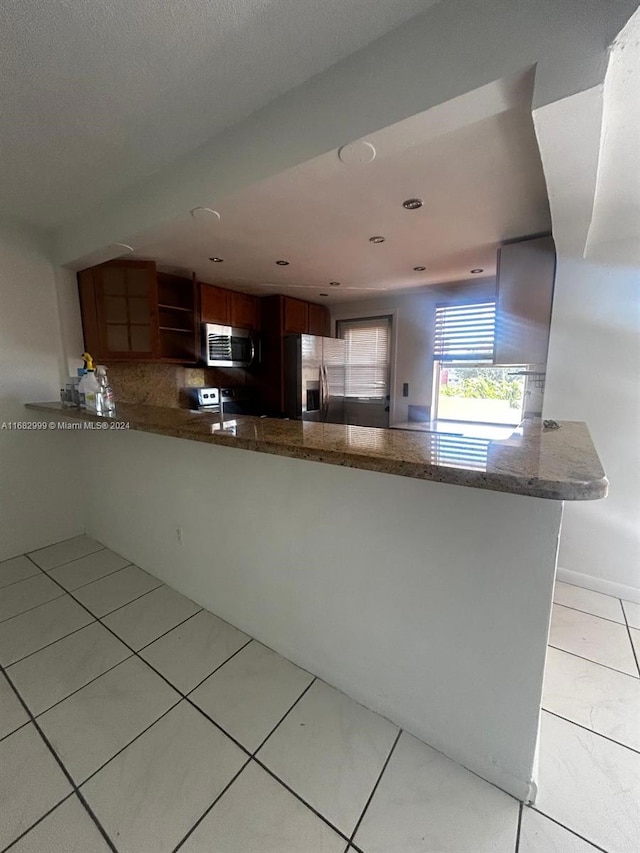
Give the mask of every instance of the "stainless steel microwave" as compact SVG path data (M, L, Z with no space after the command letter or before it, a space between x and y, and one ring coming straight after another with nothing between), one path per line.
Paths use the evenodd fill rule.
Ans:
M224 325L212 324L203 324L203 358L207 366L216 367L248 367L257 361L259 349L259 343L256 335L248 330Z

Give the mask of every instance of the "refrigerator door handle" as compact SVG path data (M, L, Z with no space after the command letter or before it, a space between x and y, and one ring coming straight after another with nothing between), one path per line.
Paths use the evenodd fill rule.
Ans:
M327 374L326 366L323 364L321 367L321 417L324 422L328 416L329 402L329 392Z

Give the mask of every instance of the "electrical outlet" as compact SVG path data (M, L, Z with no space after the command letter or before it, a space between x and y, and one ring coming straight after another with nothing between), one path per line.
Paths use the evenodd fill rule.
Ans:
M181 545L183 544L183 530L182 526L177 526L176 529L176 536L178 544Z

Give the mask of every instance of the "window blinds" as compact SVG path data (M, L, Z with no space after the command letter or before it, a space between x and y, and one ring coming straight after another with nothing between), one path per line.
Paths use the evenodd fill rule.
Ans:
M345 393L346 397L354 397L374 399L383 399L388 395L390 340L390 317L385 317L349 321L342 321L339 326L341 335L346 342L346 362Z
M434 353L434 359L440 361L493 361L495 341L495 301L487 301L479 303L462 303L436 306Z

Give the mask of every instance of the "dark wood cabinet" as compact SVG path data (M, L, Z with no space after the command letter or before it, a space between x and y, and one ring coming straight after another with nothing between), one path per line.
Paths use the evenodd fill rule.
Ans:
M230 322L233 327L257 330L260 328L260 302L259 298L247 294L230 291Z
M256 330L260 329L260 299L251 295L237 292L211 284L200 283L201 319L202 323L216 323L241 328Z
M154 360L160 356L156 268L154 262L140 261L113 261L81 272L78 276L82 317L86 348L96 359L116 361Z
M160 354L162 362L195 363L199 360L199 326L196 299L195 281L168 274L158 273L157 278Z
M224 325L229 325L230 321L230 291L213 285L200 283L200 292L201 318L203 323L216 323Z
M308 333L312 335L325 336L330 336L330 312L326 306L313 303L308 303Z
M283 329L285 333L301 333L306 334L309 330L309 303L301 300L289 297L283 297Z
M150 261L116 260L79 272L78 279L85 348L99 361L139 361L193 363L197 362L198 336L194 283L187 279L156 273L155 263Z

